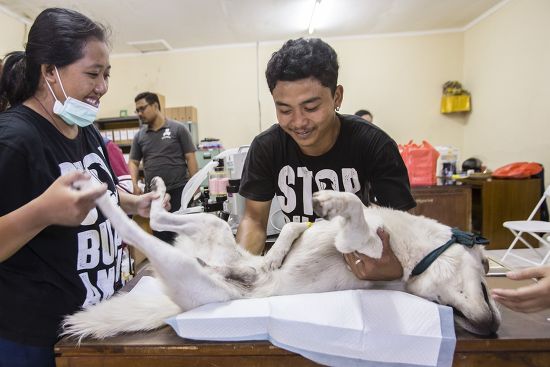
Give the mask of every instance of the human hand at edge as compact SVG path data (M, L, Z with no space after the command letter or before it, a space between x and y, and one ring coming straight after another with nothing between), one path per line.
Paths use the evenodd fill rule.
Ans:
M550 266L540 266L538 267L532 267L516 271L509 272L505 275L510 279L515 280L538 279L535 283L515 289L506 289L496 288L492 290L492 296L494 300L515 311L528 313L535 312L545 309L550 308Z
M377 233L382 241L383 248L381 257L378 259L374 259L360 253L356 252L344 254L344 257L351 270L357 278L364 280L393 280L400 279L403 275L403 269L401 264L390 247L389 234L381 228L377 228Z

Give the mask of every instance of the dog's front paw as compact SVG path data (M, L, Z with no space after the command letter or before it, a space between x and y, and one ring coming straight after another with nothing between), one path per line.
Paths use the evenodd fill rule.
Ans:
M313 209L318 216L329 220L339 215L345 217L349 217L353 211L358 209L361 210L362 205L358 197L351 193L345 192L340 192L328 190L323 190L313 194Z
M301 235L304 231L312 225L312 223L300 222L289 222L284 225L282 231L290 238L295 239Z
M340 213L341 209L342 199L338 194L341 193L335 191L323 190L313 194L313 207L314 211L318 216L329 220L333 218Z
M277 241L264 257L264 263L261 269L266 272L272 271L280 268L294 241L308 228L312 225L312 223L290 222L284 225Z
M166 187L164 182L161 177L157 176L151 180L150 187L151 191L158 193L162 198L165 195L166 191Z

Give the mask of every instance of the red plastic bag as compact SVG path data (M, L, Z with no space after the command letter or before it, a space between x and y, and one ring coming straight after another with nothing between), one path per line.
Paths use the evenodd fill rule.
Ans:
M529 178L540 173L543 168L541 164L532 162L514 162L498 168L492 173L492 177L497 178Z
M436 166L439 155L438 151L430 144L426 141L423 141L421 145L414 144L412 140L405 145L399 145L399 150L406 166L407 167L409 179L411 186L415 186L436 185Z

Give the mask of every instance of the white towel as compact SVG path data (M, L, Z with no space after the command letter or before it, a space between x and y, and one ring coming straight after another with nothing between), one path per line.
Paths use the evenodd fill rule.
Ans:
M179 336L190 339L221 341L268 340L277 346L300 354L318 363L333 366L451 366L456 342L452 310L404 292L387 290L351 290L345 291L239 300L204 305L167 320ZM155 293L160 291L160 283L149 277L143 277L132 291Z

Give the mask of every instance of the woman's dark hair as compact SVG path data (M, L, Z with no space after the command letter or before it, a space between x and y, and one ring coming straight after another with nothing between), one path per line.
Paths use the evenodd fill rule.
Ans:
M48 8L38 15L30 29L25 51L18 51L9 53L4 60L3 72L0 78L0 111L4 111L7 107L18 105L35 94L41 75L41 64L50 64L61 67L71 64L83 57L83 49L89 39L95 39L107 43L108 31L104 26L75 11L61 8Z
M285 43L280 50L273 53L266 70L266 78L270 92L272 92L278 81L293 81L312 77L318 80L324 86L330 88L333 95L336 91L339 67L336 53L332 47L320 39L315 38L311 39L306 39L300 38L296 40L290 40Z

